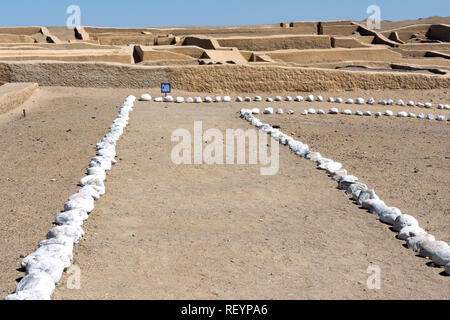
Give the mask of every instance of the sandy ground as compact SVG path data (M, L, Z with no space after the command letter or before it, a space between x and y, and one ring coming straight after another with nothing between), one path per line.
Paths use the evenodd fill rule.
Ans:
M250 128L248 124L238 118L236 111L247 104L174 105L138 102L128 127L118 146L118 163L108 175L106 196L96 202L96 208L84 226L87 235L75 249L74 263L81 268L81 290L68 290L66 274L57 286L54 299L337 299L376 299L449 298L449 279L405 248L389 229L350 201L322 171L318 171L313 163L294 156L285 148L280 148L280 170L276 176L259 175L260 165L175 166L169 158L174 144L169 140L174 129L183 128L192 131L194 120L202 120L204 129ZM0 234L2 238L0 288L2 295L10 293L23 273L16 270L22 256L32 252L48 230L67 197L76 190L76 184L95 151L94 146L117 113L117 107L128 93L140 94L133 90L54 88L41 88L24 107L31 108L25 120L16 115L6 115L0 122L2 153L1 215ZM448 149L448 124L442 123L433 126L424 120L389 119L384 125L374 119L301 117L297 115L290 118L279 116L266 117L268 122L281 125L284 132L292 131L313 148L344 163L345 167L372 186L385 201L415 215L428 230L441 239L449 241L448 194ZM449 93L440 91L420 92L399 91L389 93L394 98L425 100L426 95L448 104ZM369 290L366 285L367 269L371 264L381 267L381 290ZM345 97L387 95L380 92L357 93L346 92L339 95ZM390 189L386 177L401 187ZM304 103L293 107L299 112L309 105ZM375 164L384 172L370 173ZM357 138L360 132L368 133L367 137ZM405 144L405 136L413 138ZM414 166L420 171L413 175ZM399 148L391 147L393 140ZM375 112L378 106L368 107Z

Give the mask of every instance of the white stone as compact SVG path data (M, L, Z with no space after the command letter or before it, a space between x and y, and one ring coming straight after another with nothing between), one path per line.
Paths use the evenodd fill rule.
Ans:
M376 112L375 115L375 117L381 117L382 115L382 113L380 112Z
M161 97L155 97L154 100L154 102L163 102L163 98Z
M408 113L408 117L412 118L416 118L416 114L412 113Z
M152 100L152 96L151 98L150 94L143 94L142 96L141 94L140 100L143 101L150 101Z
M400 231L402 229L407 226L419 226L419 224L417 220L413 217L409 215L405 214L401 214L403 215L398 216L395 221L393 225L393 229L396 231Z
M297 96L295 99L295 101L300 102L301 102L305 99L301 96Z
M361 111L356 111L355 114L357 116L363 116L363 112Z
M328 114L338 114L339 113L339 109L337 108L330 108L328 112L330 113Z
M265 100L268 102L273 102L273 99L270 97L269 97Z
M203 101L201 97L195 97L194 99L194 103L202 103Z
M438 251L443 248L449 247L447 243L443 241L426 241L421 244L420 247L419 255L422 257L427 258L432 258L433 255Z
M256 96L253 100L256 102L261 102L262 101L262 97L260 96Z
M433 263L439 266L444 266L450 263L450 246L446 246L436 251L431 257Z
M342 111L342 114L347 115L352 115L352 111L350 109L346 109Z
M334 101L336 100L332 97L329 97L327 100L327 102L332 103L336 102Z
M397 117L408 117L408 113L404 111L400 112L397 114Z
M186 100L186 103L194 103L194 99L192 97L188 97Z
M184 103L185 101L186 100L182 97L177 97L175 101L177 103Z
M280 102L283 100L281 96L276 96L275 99L275 101Z
M343 99L339 97L337 98L336 99L336 103L343 103Z
M174 98L173 97L169 95L169 96L164 97L164 102L174 102Z
M284 113L283 110L284 109L278 108L276 112L276 114L283 114Z
M436 117L432 114L428 114L427 117L428 120L434 120L435 118Z
M414 101L409 101L407 104L408 106L413 107L415 105Z
M287 96L285 99L285 101L291 102L292 100L293 102L293 98L291 96Z
M417 226L406 226L400 230L397 236L398 239L405 240L411 237L421 236L425 236L427 234L426 231L421 228Z
M324 113L325 115L325 111L323 109L319 109L317 112L317 114L323 115Z
M311 94L307 96L306 101L311 102L313 102L315 100L313 94L312 96Z
M290 115L294 114L294 110L288 110L287 114Z
M252 109L251 110L251 114L259 114L260 113L260 109L258 108L254 108Z
M354 100L350 98L346 100L346 104L354 104Z
M321 102L325 101L324 100L324 99L320 94L318 97L317 95L316 101Z
M231 102L231 100L232 100L230 96L224 96L223 99L224 102Z
M264 114L273 114L274 113L274 109L269 107L270 108L265 108L264 110Z
M445 116L444 115L440 115L435 119L438 121L445 121Z
M308 111L306 110L305 110L301 112L301 115L308 115Z
M417 118L422 119L426 118L424 117L426 116L422 113L418 113Z
M364 116L371 116L372 115L371 111L365 111L364 114Z
M81 239L84 234L85 234L83 230L78 226L68 225L64 225L62 226L58 226L51 229L47 234L47 239L49 239L59 237L67 237L73 239L73 243L78 243Z
M370 98L367 102L367 104L372 105L375 103L375 99L374 98Z
M207 96L204 98L204 102L207 103L212 103L213 101L213 99L211 97Z
M39 292L46 296L51 296L53 293L55 288L55 284L51 276L45 272L34 272L25 276L19 283L16 288L15 294L23 291L27 291L31 290L34 291Z
M314 108L310 108L306 111L308 111L308 114L316 114L316 110Z
M247 97L244 98L244 101L247 102L251 102L252 100L252 98L247 96Z
M385 116L393 116L393 112L390 110L386 110L384 113Z
M364 99L360 97L356 99L356 104L357 104L361 105L365 103Z
M432 103L428 102L427 103L426 102L424 106L426 107L424 108L431 108L432 107Z
M398 100L396 104L399 106L404 106L405 105L404 101L400 99L401 100Z
M417 236L408 238L406 243L408 248L416 252L418 252L420 249L421 244L425 242L430 242L435 241L435 237L433 235L427 234L425 235Z

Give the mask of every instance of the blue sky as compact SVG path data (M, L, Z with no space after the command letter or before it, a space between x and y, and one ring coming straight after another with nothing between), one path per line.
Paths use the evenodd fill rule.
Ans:
M375 4L381 7L382 19L393 20L413 19L437 15L444 16L450 16L450 0L444 0L307 0L229 0L225 1L209 0L129 0L125 1L109 0L9 0L2 0L0 4L0 26L11 26L34 25L57 26L65 25L68 15L65 10L71 5L78 5L81 9L81 25L121 27L210 25L243 25L315 20L347 19L360 20L367 18L366 9L369 5Z

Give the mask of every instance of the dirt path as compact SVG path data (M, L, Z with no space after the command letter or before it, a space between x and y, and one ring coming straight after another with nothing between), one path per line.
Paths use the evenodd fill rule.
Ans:
M438 275L438 271L423 264L394 237L393 233L371 216L350 202L344 194L336 189L336 184L310 162L295 157L285 148L280 149L280 172L274 176L260 176L258 166L174 166L169 157L174 144L169 139L174 129L185 128L192 131L194 120L203 120L203 129L249 128L245 122L237 118L234 107L219 104L207 105L177 105L147 104L139 102L125 134L118 147L119 162L108 176L106 196L97 206L84 228L87 234L81 244L76 247L75 262L81 269L81 290L66 289L67 274L58 286L54 298L59 299L234 299L375 298L380 299L401 298L449 298L448 279ZM367 290L367 268L372 265L380 266L382 273L382 290Z

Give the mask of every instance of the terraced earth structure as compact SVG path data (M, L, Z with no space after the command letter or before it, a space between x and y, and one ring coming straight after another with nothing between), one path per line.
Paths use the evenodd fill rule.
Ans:
M0 27L0 134L1 138L0 197L0 294L9 299L450 299L448 257L450 238L449 140L450 110L450 18L433 17L414 21L383 21L381 30L370 30L364 22L348 21L283 22L279 24L226 27L107 28L93 27ZM194 133L200 122L203 132L254 131L274 138L267 146L279 145L279 168L275 175L261 175L261 164L175 163L173 157L177 129ZM172 84L172 93L167 97L160 92L161 82ZM379 287L371 287L371 270L379 270ZM215 142L199 137L204 151ZM250 155L251 139L244 140L245 153Z

